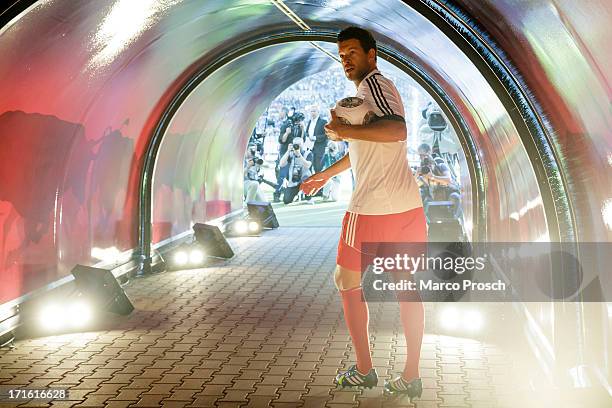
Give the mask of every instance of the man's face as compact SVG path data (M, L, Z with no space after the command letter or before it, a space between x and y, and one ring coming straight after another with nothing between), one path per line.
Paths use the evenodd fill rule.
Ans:
M281 110L280 113L280 118L281 120L285 120L287 116L286 112L283 110Z
M375 50L371 49L366 53L363 49L358 39L349 39L338 43L338 52L346 77L353 82L360 81L376 66L375 57Z
M429 152L427 152L423 150L419 150L418 153L420 160L422 161L430 156Z
M310 116L312 120L315 120L318 115L318 109L313 107L310 111Z

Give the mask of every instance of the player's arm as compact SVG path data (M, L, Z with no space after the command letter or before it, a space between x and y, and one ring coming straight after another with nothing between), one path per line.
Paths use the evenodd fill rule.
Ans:
M396 142L406 140L407 135L407 131L404 119L400 116L396 115L385 116L366 125L350 125L340 122L334 110L330 110L332 119L324 128L329 138L333 140L362 140L374 142Z
M343 157L326 169L318 173L312 175L301 183L300 188L306 195L314 195L318 191L334 176L350 168L349 154L348 153Z

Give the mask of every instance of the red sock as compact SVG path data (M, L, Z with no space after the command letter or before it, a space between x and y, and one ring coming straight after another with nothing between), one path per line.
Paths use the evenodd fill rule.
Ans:
M372 362L370 352L370 347L368 327L369 313L367 303L362 298L362 288L358 287L352 289L339 291L342 297L345 320L349 331L356 354L357 364L357 368L360 373L367 374L372 368Z
M400 316L403 328L407 346L407 358L403 374L403 378L409 381L419 377L419 365L420 353L424 329L424 308L421 301L399 301L400 309Z

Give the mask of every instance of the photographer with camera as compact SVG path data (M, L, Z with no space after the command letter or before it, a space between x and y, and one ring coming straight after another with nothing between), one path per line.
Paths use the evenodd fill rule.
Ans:
M287 117L290 123L291 129L291 140L294 140L296 138L301 138L304 143L306 134L304 122L305 118L304 114L295 110L295 108L290 108L288 112Z
M452 177L450 170L445 160L441 156L432 157L432 149L430 145L423 143L418 148L418 153L421 160L421 163L417 173L417 181L419 185L425 213L427 214L428 204L432 201L450 201L454 204L452 210L454 218L459 219L461 216L460 187Z
M298 193L301 182L307 178L312 174L310 170L312 163L312 152L308 151L303 148L303 141L301 137L295 137L293 141L291 148L284 154L279 163L281 167L288 166L288 173L286 185L283 196L283 200L284 204L290 204ZM306 195L307 200L311 198Z
M261 171L261 167L263 164L263 159L257 156L248 157L248 152L247 154L246 163L244 171L244 194L246 202L255 201L263 202L265 199L259 186L263 178Z
M254 158L259 156L257 146L254 144L249 144L248 147L245 157L245 162L250 159L254 159Z
M280 132L278 137L279 149L279 160L287 151L292 138L290 137L292 132L292 123L288 117L289 109L286 107L282 107L280 114Z
M281 123L279 136L278 140L279 144L279 153L275 170L277 178L277 187L275 190L273 197L274 202L279 202L282 190L283 180L287 179L289 169L284 165L280 163L280 159L291 149L289 149L291 141L297 138L304 140L305 131L303 122L305 116L301 113L296 111L294 107L289 108L283 107L281 111Z

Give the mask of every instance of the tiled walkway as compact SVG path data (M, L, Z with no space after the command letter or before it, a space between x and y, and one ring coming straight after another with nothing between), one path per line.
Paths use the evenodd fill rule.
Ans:
M390 407L413 406L408 400L387 398L382 395L383 378L402 369L405 356L397 305L390 303L370 304L374 363L381 377L379 387L365 391L341 391L333 386L332 379L339 368L349 366L354 360L349 337L343 321L340 299L333 285L332 273L339 230L335 228L282 228L264 233L262 238L241 238L230 241L238 256L201 269L169 272L131 281L125 289L137 309L128 317L109 317L90 332L18 340L15 350L0 350L0 387L66 387L71 399L47 404L34 401L20 406L98 406L121 407L133 406L252 407ZM420 369L425 388L422 398L415 401L417 407L527 407L528 388L511 363L515 357L496 346L475 340L433 334L435 319L428 319ZM434 312L434 305L427 305L428 316Z

